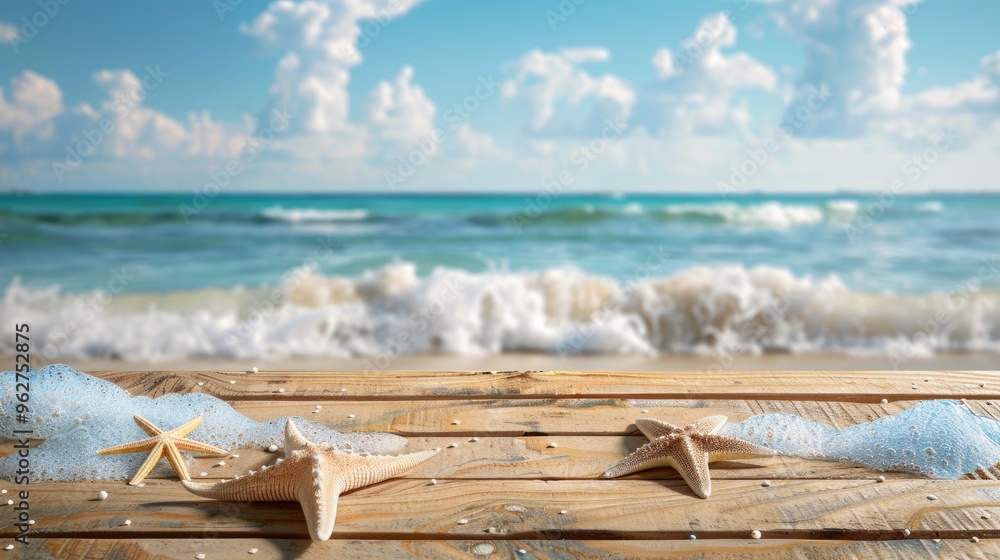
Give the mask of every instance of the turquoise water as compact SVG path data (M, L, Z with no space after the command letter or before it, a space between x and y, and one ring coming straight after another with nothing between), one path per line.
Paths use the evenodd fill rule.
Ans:
M806 341L775 332L768 339L736 333L738 339L757 348L883 349L888 340L912 340L949 295L962 290L973 304L955 310L954 330L929 348L990 349L999 338L995 296L1000 277L990 273L1000 239L1000 195L931 195L896 197L887 208L870 195L844 194L825 195L753 195L733 197L683 195L339 196L239 195L197 200L191 196L41 195L0 197L0 281L7 289L0 317L13 320L15 311L33 316L58 339L62 323L78 315L106 335L74 332L58 348L60 353L94 355L138 351L112 337L116 324L149 327L157 312L181 323L216 325L198 336L225 338L225 329L237 328L271 289L280 289L264 330L281 316L290 330L305 308L329 314L346 332L323 334L300 353L360 354L381 352L444 285L462 285L461 317L490 315L511 331L538 329L532 341L482 324L443 327L403 351L489 352L530 349L556 352L608 300L628 305L613 313L638 340L626 341L599 335L577 349L604 352L718 351L727 334L773 308L790 293L810 300L778 311L789 329L816 322ZM236 353L232 346L210 342L156 349L161 355ZM310 280L289 286L289 277L306 269ZM264 352L260 339L239 352ZM440 311L434 322L446 322Z

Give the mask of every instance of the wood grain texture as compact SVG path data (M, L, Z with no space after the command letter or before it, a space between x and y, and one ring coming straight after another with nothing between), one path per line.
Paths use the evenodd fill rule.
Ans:
M730 422L737 422L757 414L772 413L794 414L841 428L870 421L911 407L919 401L876 403L770 400L638 399L512 399L482 400L368 401L347 400L330 402L313 400L297 401L237 401L232 404L236 410L258 421L298 415L341 431L384 431L406 436L452 434L456 436L585 435L626 435L639 433L634 423L638 418L658 418L682 426L709 415L726 415ZM992 405L978 407L994 412ZM966 401L980 404L993 401Z
M279 559L322 560L341 558L354 560L421 559L452 560L518 558L542 560L630 558L640 560L647 559L709 557L724 560L772 560L792 557L819 560L867 559L871 558L916 560L941 558L988 559L1000 557L1000 540L986 539L974 544L966 540L917 540L867 541L767 540L731 539L617 541L545 540L334 540L322 543L289 539L73 539L50 538L34 540L28 548L17 551L20 560L191 560L201 553L211 560ZM252 555L247 554L252 548L258 551Z
M873 540L902 539L907 528L913 538L1000 538L1000 482L946 481L920 479L876 482L848 480L810 481L776 481L766 489L755 481L716 481L711 499L698 499L682 481L614 480L590 481L440 481L436 486L420 480L392 480L342 496L334 534L336 538L411 539L415 536L444 539L474 539L493 534L505 539L683 539L694 533L700 538L744 539L755 528L771 538ZM151 481L143 488L99 484L32 484L33 531L36 537L194 538L245 537L308 538L303 513L297 503L234 503L205 500L189 494L174 481ZM0 536L9 537L15 530L11 508L0 508ZM111 489L107 501L95 499L100 489Z
M823 371L789 372L633 372L589 371L430 372L380 371L304 372L144 372L112 371L92 374L112 381L136 395L157 396L171 392L205 392L230 401L253 399L349 399L382 400L456 399L617 397L662 399L681 398L718 398L878 402L883 398L898 400L938 398L1000 399L1000 372L922 371L839 372Z

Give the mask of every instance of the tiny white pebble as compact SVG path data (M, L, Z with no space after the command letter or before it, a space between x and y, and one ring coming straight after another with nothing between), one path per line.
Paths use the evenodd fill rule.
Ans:
M910 536L911 532L909 529L904 529L903 532L904 536Z
M131 525L132 521L130 519L126 519L124 522L124 525L129 526Z
M13 500L8 500L7 503L7 505L12 505L14 504Z
M356 418L356 415L352 413L353 414L348 414L347 418Z
M888 403L888 399L884 398L880 400L882 404L886 404Z
M436 447L435 450L435 452L440 452L441 450L441 448L440 447Z
M200 553L196 555L195 558L199 560L202 560L206 558L206 555L202 553Z
M940 543L941 541L941 539L937 538L933 539L932 539L934 543Z
M649 410L645 409L640 412L643 414L648 414L649 412Z
M435 485L437 484L437 480L435 479L431 479L430 483L431 485Z
M568 513L568 511L564 509L560 511L559 514L564 515Z
M7 545L5 548L5 550L12 550L14 549L14 545L10 544L12 545Z
M32 519L28 521L29 526L30 525L33 525L37 522L33 519Z
M970 538L970 542L974 543L978 543L979 542L979 538L974 536Z
M695 540L697 539L696 535L693 535L693 534L689 536L690 541L691 540Z
M477 437L472 437L470 440L470 442L478 442L479 440L479 438Z
M458 447L458 443L453 442L447 447L450 448L456 448Z
M460 425L460 420L453 420L452 423L452 425Z
M230 380L231 385L232 384L236 384L236 381L234 380Z
M238 458L241 456L238 454L234 454L229 458Z
M769 481L763 481L761 485L764 487L769 487L771 486L771 482Z
M341 390L341 392L346 392L349 390L345 387L342 387Z
M988 512L984 512L981 516L982 519L989 519L991 518L991 514Z
M497 534L499 532L497 528L493 527L489 527L487 530L487 533L493 534Z
M523 549L519 549L516 551L520 554L525 554L527 553L526 549L525 549L521 548Z
M314 407L318 410L322 409L322 405L318 404Z
M936 495L932 494L927 495L927 499L932 501L938 499Z
M204 382L200 381L196 384L198 384L198 386L204 386Z
M885 477L880 475L876 478L876 482L881 483L886 481Z
M280 393L284 393L285 392L285 388L282 387L278 389L279 394Z
M753 530L751 533L751 537L754 539L759 539L763 536L759 530Z
M98 494L98 500L104 501L108 498L108 494L107 492L102 490Z
M556 448L558 447L558 443L556 442L550 442L547 447L550 448Z
M252 370L253 373L258 373L258 371L259 371L257 367L253 367Z
M273 453L277 451L278 447L276 446L278 445L272 444L268 447L268 451Z
M144 487L147 485L144 483L140 483L136 486L139 487Z
M205 477L209 474L206 472L202 472L201 471L200 476Z
M258 550L257 548L253 548L248 551L248 554L256 554Z
M220 461L214 465L218 467L225 466L226 464L226 462L224 461Z
M0 489L0 494L7 494L8 491L5 489L1 490Z
M464 519L460 519L458 522L459 525L465 525L469 523L469 521L468 520L463 518Z

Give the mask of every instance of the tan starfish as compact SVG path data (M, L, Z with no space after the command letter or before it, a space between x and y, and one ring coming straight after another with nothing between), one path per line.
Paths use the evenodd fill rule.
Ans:
M645 436L651 441L630 454L605 472L601 478L612 478L651 468L666 466L676 469L694 492L703 499L711 495L711 482L708 463L739 458L756 458L776 455L774 451L742 440L717 434L728 419L724 415L705 417L683 428L653 419L638 419L635 423Z
M136 485L147 476L160 459L165 455L180 480L189 480L190 476L179 451L199 452L210 455L224 455L229 452L213 446L188 439L184 437L196 428L203 418L198 416L178 427L165 432L141 416L135 415L133 420L151 437L146 439L96 451L100 455L123 454L151 450L150 454L141 466L129 484Z
M311 538L316 541L327 541L333 532L339 497L344 492L386 480L434 456L441 448L398 456L371 455L338 450L326 445L313 443L305 439L289 419L285 428L285 457L271 468L264 467L248 476L215 483L182 482L184 487L198 496L230 501L298 501L302 506Z

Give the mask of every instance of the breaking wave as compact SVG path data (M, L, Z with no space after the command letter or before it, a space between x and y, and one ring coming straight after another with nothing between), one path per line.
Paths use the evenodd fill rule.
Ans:
M324 276L309 269L292 270L272 289L229 288L155 294L66 293L58 287L28 288L15 279L0 302L0 322L29 322L39 351L48 359L75 357L115 357L150 360L194 356L276 357L293 356L378 356L418 353L482 354L530 351L558 354L596 353L648 355L682 353L725 355L771 352L878 352L907 357L943 351L1000 351L1000 292L913 295L878 295L850 290L835 276L820 278L797 276L785 269L772 267L692 267L668 276L652 277L624 284L567 267L534 272L493 271L477 273L441 267L422 279L413 263L399 262L357 277ZM0 354L13 352L11 337L0 340Z

